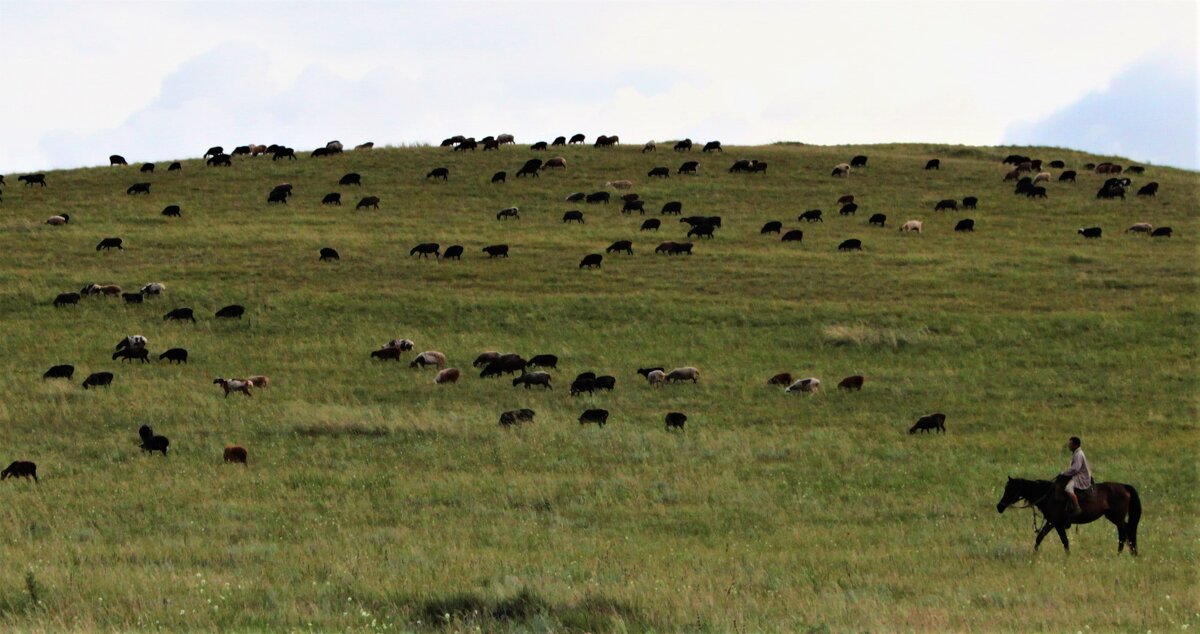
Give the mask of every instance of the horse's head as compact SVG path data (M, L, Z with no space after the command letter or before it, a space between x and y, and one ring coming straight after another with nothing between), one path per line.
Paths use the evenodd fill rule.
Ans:
M1001 499L997 505L997 511L1002 514L1007 507L1024 498L1024 494L1022 489L1019 485L1019 481L1009 477L1003 494Z

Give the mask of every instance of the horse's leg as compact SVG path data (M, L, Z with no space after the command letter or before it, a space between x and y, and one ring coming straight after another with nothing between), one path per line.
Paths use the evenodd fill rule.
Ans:
M1052 528L1051 523L1047 520L1042 527L1038 531L1036 535L1035 546L1035 551L1039 550L1041 544L1043 540Z
M1063 526L1054 526L1064 547L1065 552L1069 555L1069 543L1066 530Z
M1111 511L1106 514L1106 518L1116 526L1118 538L1118 554L1123 552L1129 531L1124 520L1123 514L1118 514Z

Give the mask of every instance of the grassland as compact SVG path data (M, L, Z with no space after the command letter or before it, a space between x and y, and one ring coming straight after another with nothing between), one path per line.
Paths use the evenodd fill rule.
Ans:
M1195 173L1151 166L1137 181L1163 184L1157 199L1095 200L1100 179L1081 164L1105 158L1048 148L774 145L703 156L700 175L649 182L644 172L685 159L667 150L563 148L568 170L490 186L493 171L514 171L532 154L522 147L463 155L436 148L383 149L295 163L243 158L226 170L187 160L180 172L140 175L133 166L49 172L47 189L21 187L10 174L0 208L0 461L35 460L42 483L5 481L0 488L0 628L7 630L193 630L836 631L1174 631L1199 627L1196 396L1198 181ZM1082 436L1097 479L1133 483L1145 502L1140 559L1117 555L1115 531L1107 522L1074 529L1069 558L1053 537L1034 555L1029 511L995 512L1006 475L1047 477L1066 465L1069 435ZM431 372L368 360L369 351L397 336L446 353L462 369L484 349L560 355L553 392L514 390L507 379L434 386ZM690 257L654 256L654 245L685 233L672 217L653 237L613 205L585 205L586 225L562 225L563 196L632 177L653 215L666 200L682 200L687 214L722 215L725 226ZM1047 201L1013 197L999 159L1012 151L1063 161L1081 172L1077 185L1050 183ZM53 296L93 282L134 286L166 282L167 293L140 306L92 298L73 308L52 309ZM108 358L118 338L146 334L154 353L179 345L193 354L188 366L118 364ZM781 370L821 378L828 388L851 373L868 377L863 392L794 397L763 384ZM633 371L649 365L700 367L702 382L653 391ZM757 232L768 219L797 228L796 215L814 207L827 212L797 246ZM251 399L222 397L212 377L268 374L274 385ZM570 398L565 388L584 369L619 377L614 393ZM427 240L468 248L461 263L409 258L410 246ZM601 271L580 271L578 260L618 239L634 239L635 256L607 256ZM136 429L145 422L172 439L167 459L138 451ZM945 436L907 435L914 418L936 410L949 416ZM506 432L495 424L501 410L536 409L536 423ZM1138 221L1174 227L1175 238L1153 240L1120 233ZM769 161L767 175L729 175L724 169L739 156ZM932 213L934 201L978 195L978 212ZM829 168L861 152L871 163L845 180L829 178ZM82 376L103 369L117 373L112 389L83 391ZM57 362L77 365L75 381L42 381L41 372ZM221 464L227 442L249 447L249 468ZM604 429L574 422L586 406L614 412ZM196 308L198 324L163 323L161 315L178 305ZM211 312L233 302L249 307L241 322L216 322ZM265 204L268 189L283 181L296 187L287 206ZM673 409L690 415L685 433L664 432L661 417ZM834 199L854 193L862 207L856 217L838 218ZM93 246L105 235L125 238L124 252L97 253ZM899 234L894 225L911 218L926 220L925 235ZM510 243L510 259L486 260L481 247ZM380 211L353 211L360 194L382 197ZM495 210L520 205L521 221L497 222ZM350 170L363 174L362 189L335 185ZM862 238L863 253L836 253L838 242ZM128 184L152 181L150 196L125 196ZM1075 229L1102 225L1105 238L1084 241ZM974 217L975 234L952 233L957 218ZM316 261L323 245L340 250L338 264ZM422 178L436 165L452 170L446 183ZM349 206L320 206L329 191L341 191ZM64 211L72 222L56 229L41 222ZM889 215L888 229L866 226L875 211ZM168 204L182 205L179 220L158 214ZM943 159L941 172L920 169L934 155Z

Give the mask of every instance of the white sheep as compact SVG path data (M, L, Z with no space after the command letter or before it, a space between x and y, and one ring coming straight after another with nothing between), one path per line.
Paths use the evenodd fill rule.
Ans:
M666 379L666 374L661 370L655 370L647 373L646 377L649 384L654 387L661 387Z
M158 295L166 289L165 284L157 282L146 284L141 289L141 293L145 295Z
M923 222L918 220L909 220L900 227L900 232L914 232L921 233L923 228Z
M681 367L673 370L666 375L665 380L667 382L674 383L682 381L690 380L694 383L698 382L700 372L697 368L691 367Z
M796 381L790 385L785 389L785 393L814 393L819 391L821 383L819 379L813 378L804 378Z

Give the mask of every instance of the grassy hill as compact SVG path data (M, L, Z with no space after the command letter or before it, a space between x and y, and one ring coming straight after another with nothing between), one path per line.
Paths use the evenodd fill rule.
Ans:
M558 631L1142 631L1200 627L1197 600L1196 383L1198 180L1195 173L1150 166L1134 183L1161 182L1158 197L1096 201L1102 179L1081 166L1104 158L1059 149L922 146L820 147L729 147L722 156L564 147L567 169L524 180L511 177L531 153L525 145L463 155L438 148L382 149L291 162L237 157L231 169L184 160L182 171L139 174L134 166L48 172L46 189L25 187L9 174L0 207L0 462L35 460L42 482L4 481L0 489L0 628L25 630L301 630L416 629ZM1106 521L1072 530L1069 558L1052 535L1035 556L1028 510L995 511L1007 475L1046 478L1067 466L1070 435L1081 435L1097 479L1135 484L1145 504L1139 559L1116 555L1116 531ZM470 362L484 350L559 354L553 391L513 389L510 378L480 380ZM1050 183L1046 201L1014 196L1000 160L1012 151L1064 162L1081 173L1077 184ZM684 215L722 215L724 226L689 257L654 255L658 241L683 239L686 226L667 215L658 234L637 230L669 199L684 202ZM398 336L443 353L466 375L457 385L434 386L433 371L369 360L370 351ZM99 297L56 310L50 300L94 281L126 288L163 281L168 291L137 306ZM632 178L650 213L626 217L617 205L570 204L565 195ZM118 363L109 359L115 342L132 333L147 335L153 355L178 345L191 351L188 365ZM634 371L651 365L700 367L701 382L653 390ZM783 371L822 379L825 392L801 398L764 383ZM212 378L269 374L269 389L225 399ZM618 377L614 392L570 397L570 379L586 370ZM600 270L579 270L579 260L619 239L633 239L634 256L607 255ZM139 451L136 428L146 422L171 439L168 458ZM420 242L465 245L459 262L409 257ZM906 434L916 417L938 410L948 415L946 435ZM1174 227L1176 237L1156 240L1122 233L1135 221ZM502 410L536 409L536 422L507 431L496 424ZM758 231L771 219L806 232L798 245ZM978 211L934 213L936 200L979 196ZM847 179L830 178L830 167L862 152L871 160ZM767 174L729 174L727 166L741 156L769 162ZM595 406L613 412L606 428L576 424L580 411ZM96 370L116 373L111 389L82 390L82 378ZM249 468L221 463L228 442L249 448ZM77 366L74 381L41 380L41 372L60 362ZM296 188L288 205L267 205L267 192L282 181ZM249 309L242 321L214 320L213 311L235 302ZM839 218L834 200L850 192L861 206L856 216ZM867 376L862 392L838 392L833 385L853 373ZM163 313L193 306L199 323L163 322ZM669 410L690 416L683 433L662 429ZM125 239L125 251L98 253L94 245L108 235ZM510 259L486 259L482 246L509 243ZM685 157L702 162L695 178L673 174ZM382 198L380 211L353 210L366 194ZM908 218L926 221L921 236L896 230ZM799 212L823 208L824 223L798 223ZM496 221L497 209L519 205L521 220ZM362 173L362 188L336 185L347 171ZM587 224L562 224L567 209L583 209ZM153 182L150 196L126 196L128 185ZM1103 226L1102 240L1083 240L1076 228ZM437 165L451 170L447 183L422 178ZM836 252L847 237L863 240L863 252ZM341 252L340 263L317 262L325 245ZM972 235L951 231L964 216L977 221ZM672 167L670 179L645 178L656 164ZM346 200L341 208L318 204L334 190ZM42 224L58 212L71 215L63 228ZM887 228L867 226L872 212L888 215ZM182 206L181 219L159 215L169 203ZM491 173L504 169L511 181L489 185ZM941 171L921 170L930 157L941 157Z

